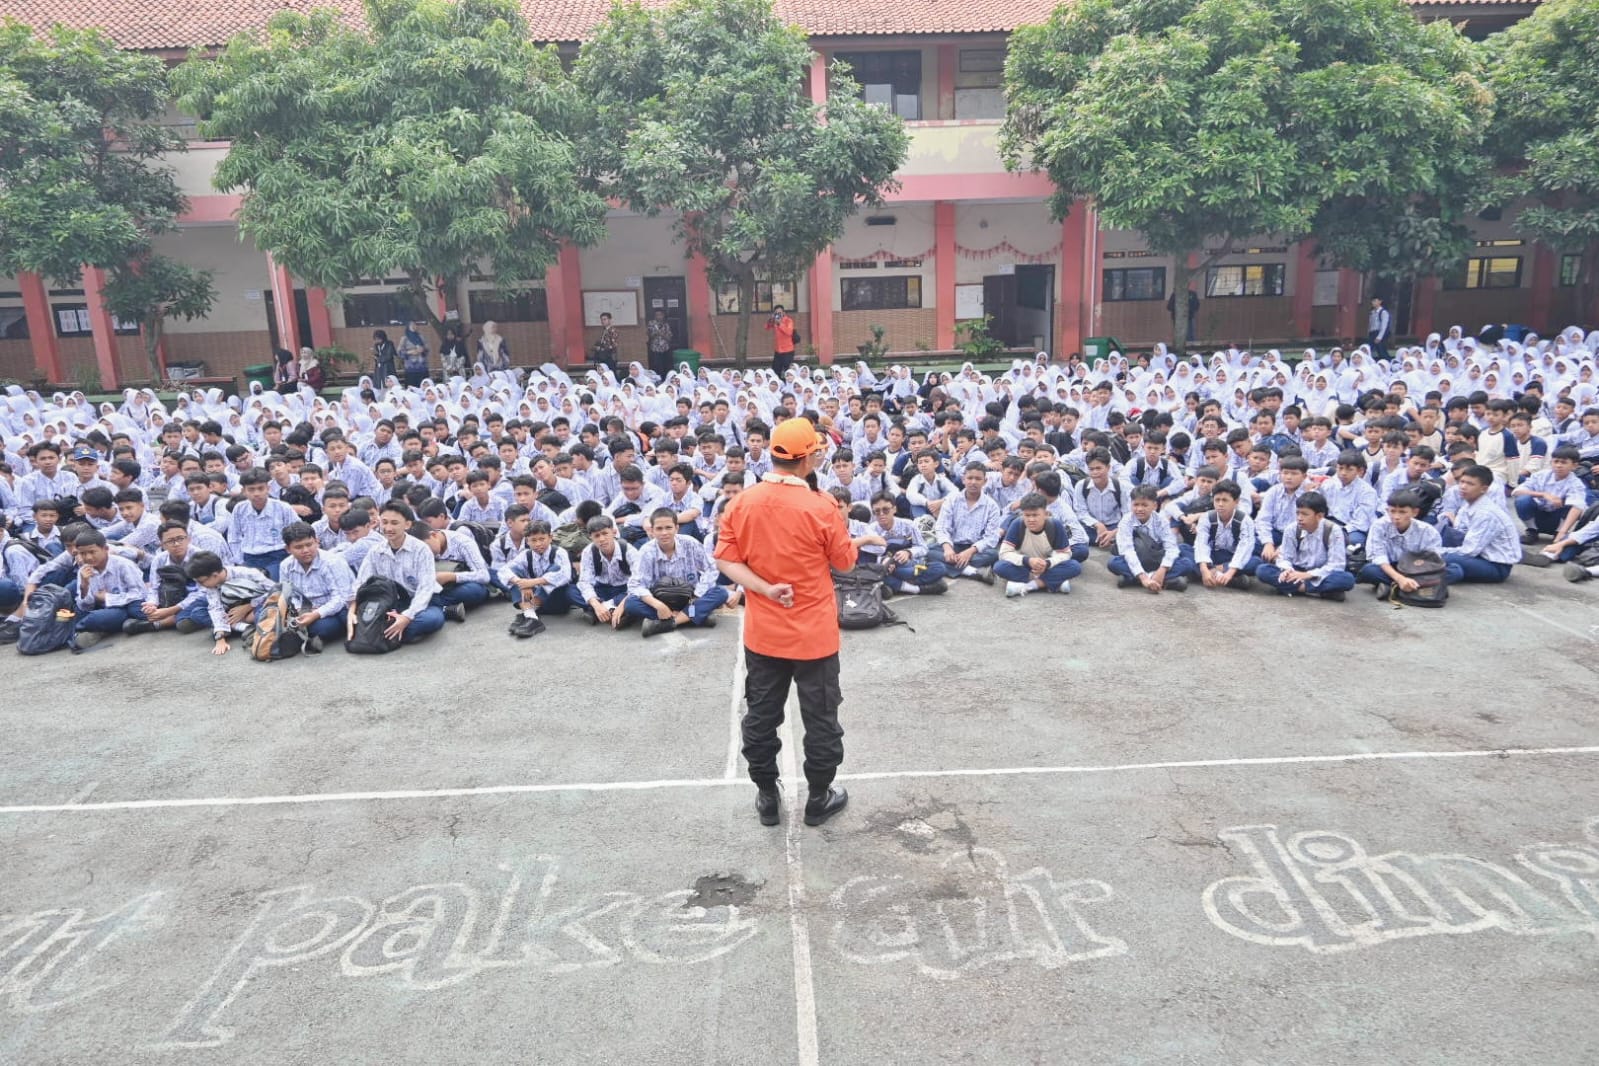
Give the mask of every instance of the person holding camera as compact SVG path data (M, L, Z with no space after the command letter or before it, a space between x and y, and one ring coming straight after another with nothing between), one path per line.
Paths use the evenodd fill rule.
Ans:
M798 338L793 320L782 305L775 305L773 311L764 328L773 333L773 355L772 366L773 372L782 378L794 362Z

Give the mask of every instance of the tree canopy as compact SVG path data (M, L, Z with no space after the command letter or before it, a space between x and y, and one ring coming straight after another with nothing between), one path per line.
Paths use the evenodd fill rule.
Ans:
M174 74L182 107L200 118L204 135L233 142L213 181L221 190L243 190L240 228L285 266L313 285L338 290L362 279L404 276L419 317L441 325L429 296L441 279L447 292L468 276L488 274L502 291L517 291L542 278L564 241L589 245L603 238L606 203L595 191L581 187L569 131L579 112L555 51L535 46L513 0L366 0L366 30L351 30L331 11L277 13L262 36L240 35L216 59L194 56Z
M122 50L100 32L55 26L40 34L10 19L0 26L0 274L35 272L66 286L79 284L85 263L109 270L106 300L120 316L144 323L152 373L161 317L177 298L192 317L207 314L214 298L207 274L151 252L152 237L175 227L177 217L187 206L171 171L159 163L161 157L184 150L183 137L159 123L167 100L166 70L158 59Z
M1187 253L1210 249L1210 263L1253 234L1314 240L1344 266L1395 273L1433 271L1455 263L1465 253L1464 207L1482 167L1481 142L1492 104L1478 51L1446 22L1420 23L1401 0L1072 0L1041 25L1022 27L1012 36L1005 78L1011 107L1001 141L1009 165L1039 167L1055 182L1054 211L1061 216L1086 197L1109 226L1140 231L1153 249L1177 256L1174 293L1187 289ZM1176 341L1185 337L1186 301L1178 299Z
M590 187L648 215L674 210L676 234L688 253L704 255L714 280L739 283L741 309L735 355L745 359L757 276L797 277L843 230L846 219L862 206L880 204L907 152L908 139L901 121L884 109L864 103L843 65L830 69L827 104L813 104L805 88L812 56L802 31L777 20L769 0L683 0L669 8L647 11L637 4L615 7L581 51L572 75L588 108L581 151Z
M1500 199L1507 204L1524 197L1532 201L1517 215L1517 228L1558 248L1581 253L1581 309L1588 314L1599 312L1594 293L1599 284L1599 58L1599 0L1546 0L1532 15L1493 39L1496 60L1491 75L1498 111L1490 140L1507 172L1500 184Z

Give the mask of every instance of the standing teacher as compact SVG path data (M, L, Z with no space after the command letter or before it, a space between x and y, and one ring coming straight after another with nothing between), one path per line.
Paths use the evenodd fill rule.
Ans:
M723 574L747 591L745 624L746 712L742 722L743 753L757 789L756 810L763 825L779 824L778 755L782 743L777 736L790 684L796 685L804 733L804 771L810 791L804 818L806 825L820 825L847 805L847 792L832 785L843 756L842 729L836 716L841 699L839 676L840 635L831 569L850 570L858 556L834 499L813 489L806 480L822 451L815 426L806 418L790 418L773 429L768 449L773 469L758 484L735 497L721 520L714 560Z

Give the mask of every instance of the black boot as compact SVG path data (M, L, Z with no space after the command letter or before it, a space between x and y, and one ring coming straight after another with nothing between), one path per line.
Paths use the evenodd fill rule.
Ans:
M775 826L779 824L780 818L780 794L775 785L769 788L758 788L755 804L756 811L763 826Z
M820 794L813 791L807 802L804 818L805 824L809 826L819 826L843 809L848 803L848 793L843 787L831 786Z

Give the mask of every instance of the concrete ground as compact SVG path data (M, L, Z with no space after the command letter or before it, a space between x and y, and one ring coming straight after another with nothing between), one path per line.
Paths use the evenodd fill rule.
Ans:
M1012 600L966 581L944 598L893 602L910 624L845 637L846 810L821 830L797 823L803 781L789 763L784 827L759 827L736 754L738 623L647 641L558 619L534 642L512 642L500 607L388 658L326 655L269 665L209 657L205 638L141 637L29 661L0 651L7 688L0 739L0 1064L960 1063L1453 1064L1599 1062L1592 1016L1599 976L1599 730L1594 718L1599 589L1523 568L1506 587L1458 589L1444 611L1391 608L1359 590L1343 605L1242 593L1116 591L1098 555L1071 595Z

